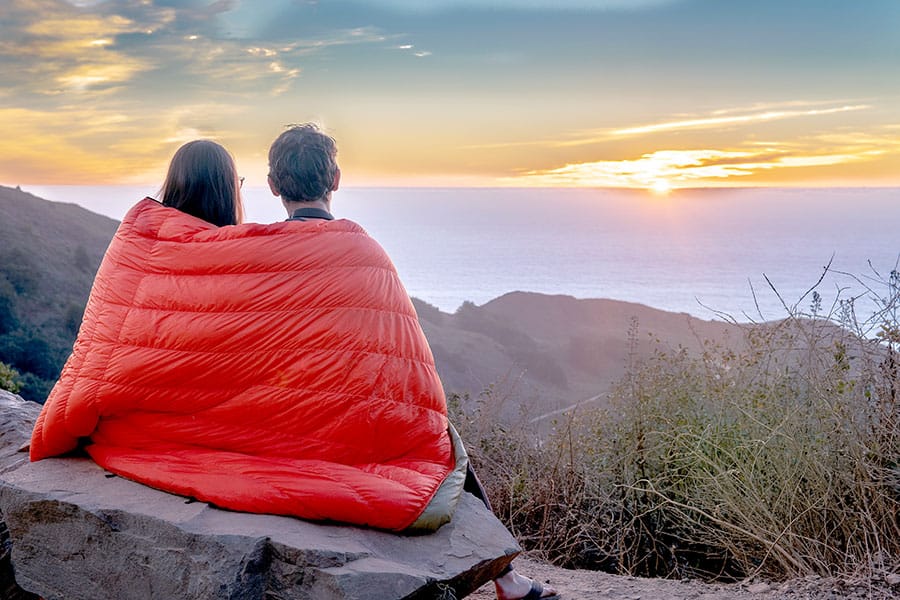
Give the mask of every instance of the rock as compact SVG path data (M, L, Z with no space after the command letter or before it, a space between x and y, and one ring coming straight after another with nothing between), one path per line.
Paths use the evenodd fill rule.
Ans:
M759 582L748 586L747 591L754 594L762 594L771 591L771 586L767 583L763 582Z
M29 432L40 410L40 406L34 403L26 402L6 391L0 390L0 480L2 480L2 473L28 461L27 453L20 451L29 438ZM11 559L11 540L6 524L2 519L2 511L0 511L0 598L7 600L36 600L37 596L23 590L16 584Z
M8 530L4 522L0 519L0 598L7 600L37 600L37 596L25 591L16 583L13 569L11 561L11 543Z
M23 450L40 407L0 391L0 512L9 530L15 579L21 587L48 600L182 598L252 600L385 598L412 599L463 597L494 577L520 551L513 537L479 500L464 493L452 522L431 535L407 536L343 525L313 523L292 518L224 511L118 477L111 477L88 458L72 457L29 463ZM0 570L0 589L12 583L4 580ZM4 597L33 598L25 595Z

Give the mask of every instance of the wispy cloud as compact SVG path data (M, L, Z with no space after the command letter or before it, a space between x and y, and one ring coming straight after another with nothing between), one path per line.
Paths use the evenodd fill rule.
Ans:
M76 66L67 70L58 76L56 80L64 89L77 92L83 92L93 88L123 83L132 79L135 75L146 67L138 61L128 62L123 61L115 64L91 64Z
M307 56L330 48L343 46L380 44L392 41L398 36L386 34L376 27L367 26L345 29L337 29L319 37L312 37L300 40L295 40L280 47L281 53L293 53L297 55Z
M255 46L253 47L246 48L246 52L252 56L257 57L263 57L268 58L273 57L278 55L278 51L273 49L262 47Z
M649 124L621 128L593 129L577 131L565 136L551 139L531 139L470 145L468 149L498 149L520 147L568 148L582 146L594 145L619 139L643 135L667 133L683 130L714 130L729 127L746 126L775 121L831 115L873 109L871 104L854 104L835 106L834 101L806 102L797 101L772 104L757 104L755 111L749 112L745 109L719 109L697 117L675 119ZM771 110L776 107L789 106L798 108L793 110ZM825 106L825 108L812 108L812 106Z
M830 98L832 99L821 99L817 100L803 99L769 102L756 102L745 106L727 107L714 110L709 114L714 116L738 113L748 113L786 109L808 109L818 106L836 107L850 105L855 105L871 101L871 99Z
M393 46L392 49L404 51L411 52L414 57L421 58L431 56L433 52L426 50L417 50L413 44L407 43Z
M123 33L136 31L136 24L130 19L117 15L88 15L72 14L68 17L59 15L45 16L26 25L22 30L32 36L54 39L95 39L99 31L107 35L115 35Z
M616 136L625 136L638 135L685 129L706 129L732 125L739 125L803 117L817 116L868 109L872 107L865 104L860 104L818 109L769 111L738 115L709 117L665 122L611 130L610 134Z

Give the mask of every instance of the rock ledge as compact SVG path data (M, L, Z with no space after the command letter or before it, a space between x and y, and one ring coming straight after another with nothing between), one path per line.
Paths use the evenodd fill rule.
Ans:
M313 523L287 517L229 512L153 489L107 473L87 458L62 458L30 463L24 450L40 406L0 390L0 515L8 528L10 538L0 545L0 591L5 599L32 598L24 589L48 600L181 598L204 599L391 599L462 598L495 576L520 551L517 543L500 522L476 498L464 493L453 521L431 535L404 536L349 526ZM11 581L8 560L11 556L16 581Z

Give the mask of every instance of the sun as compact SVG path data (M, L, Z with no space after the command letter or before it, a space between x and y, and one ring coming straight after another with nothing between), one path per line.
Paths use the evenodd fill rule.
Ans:
M667 195L671 190L670 183L663 179L658 179L653 182L649 187L649 188L654 194L662 196Z

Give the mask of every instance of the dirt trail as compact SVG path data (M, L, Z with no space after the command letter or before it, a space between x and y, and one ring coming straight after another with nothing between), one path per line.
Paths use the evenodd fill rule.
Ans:
M677 581L658 579L646 579L612 575L593 571L561 569L540 561L520 556L514 564L519 572L547 583L559 592L563 600L846 600L875 600L900 599L900 580L893 585L886 582L830 580L815 578L790 581L785 583L767 583L761 582L723 585L702 583L697 581ZM488 583L467 598L473 600L496 600L493 585Z

